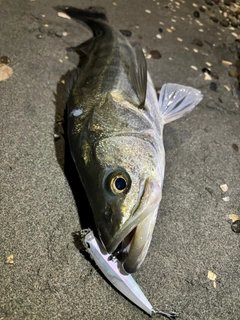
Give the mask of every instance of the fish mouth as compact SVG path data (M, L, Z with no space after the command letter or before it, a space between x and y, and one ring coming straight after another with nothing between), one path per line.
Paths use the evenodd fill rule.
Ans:
M145 258L152 238L152 235L156 220L159 204L161 200L161 189L158 183L150 181L146 182L142 191L140 187L140 200L137 207L134 211L134 213L125 224L115 235L112 239L112 241L105 243L106 250L114 256L121 262L124 269L127 273L134 273L139 269Z

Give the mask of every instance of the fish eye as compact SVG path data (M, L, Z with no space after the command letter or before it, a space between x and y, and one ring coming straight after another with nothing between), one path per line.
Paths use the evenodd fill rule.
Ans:
M124 174L120 172L115 172L111 174L108 179L108 184L110 187L111 191L115 194L121 194L125 193L129 190L130 186L130 179L127 174Z
M126 188L127 184L125 179L122 177L115 177L112 181L112 186L111 186L114 191L121 192L123 192Z

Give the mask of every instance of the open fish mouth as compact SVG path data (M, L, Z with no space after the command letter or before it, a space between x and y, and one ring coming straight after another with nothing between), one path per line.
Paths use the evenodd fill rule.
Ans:
M145 258L152 238L153 229L155 225L158 208L153 213L149 215L132 230L123 240L120 244L117 249L113 254L115 256L121 261L124 269L127 273L134 273L139 269Z
M122 229L120 229L110 241L106 241L105 246L107 251L109 252L120 261L121 261L124 269L127 273L134 273L139 269L145 258L151 241L158 211L159 203L161 199L161 188L157 183L151 182L145 189L138 207L134 214L125 225Z

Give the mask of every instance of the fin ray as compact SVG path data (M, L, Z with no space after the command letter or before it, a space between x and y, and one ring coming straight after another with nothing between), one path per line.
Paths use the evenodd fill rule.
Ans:
M144 108L145 101L146 97L147 83L147 65L145 57L142 50L139 45L135 47L136 59L136 65L134 62L130 67L130 71L129 69L130 76L130 80L134 89L135 90L139 100L139 104L138 107L140 108Z
M169 84L164 84L160 92L159 103L161 114L163 118L165 124L175 120L181 117L186 113L190 112L202 99L202 95L200 91L191 87L183 86L182 85L167 83Z

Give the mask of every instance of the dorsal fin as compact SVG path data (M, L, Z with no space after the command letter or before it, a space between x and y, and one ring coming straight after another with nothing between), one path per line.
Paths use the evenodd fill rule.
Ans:
M129 74L131 83L136 93L139 100L139 104L138 107L144 109L145 101L146 97L147 83L147 65L145 57L142 50L138 44L135 48L136 58L136 62L133 61L133 62L130 67Z

